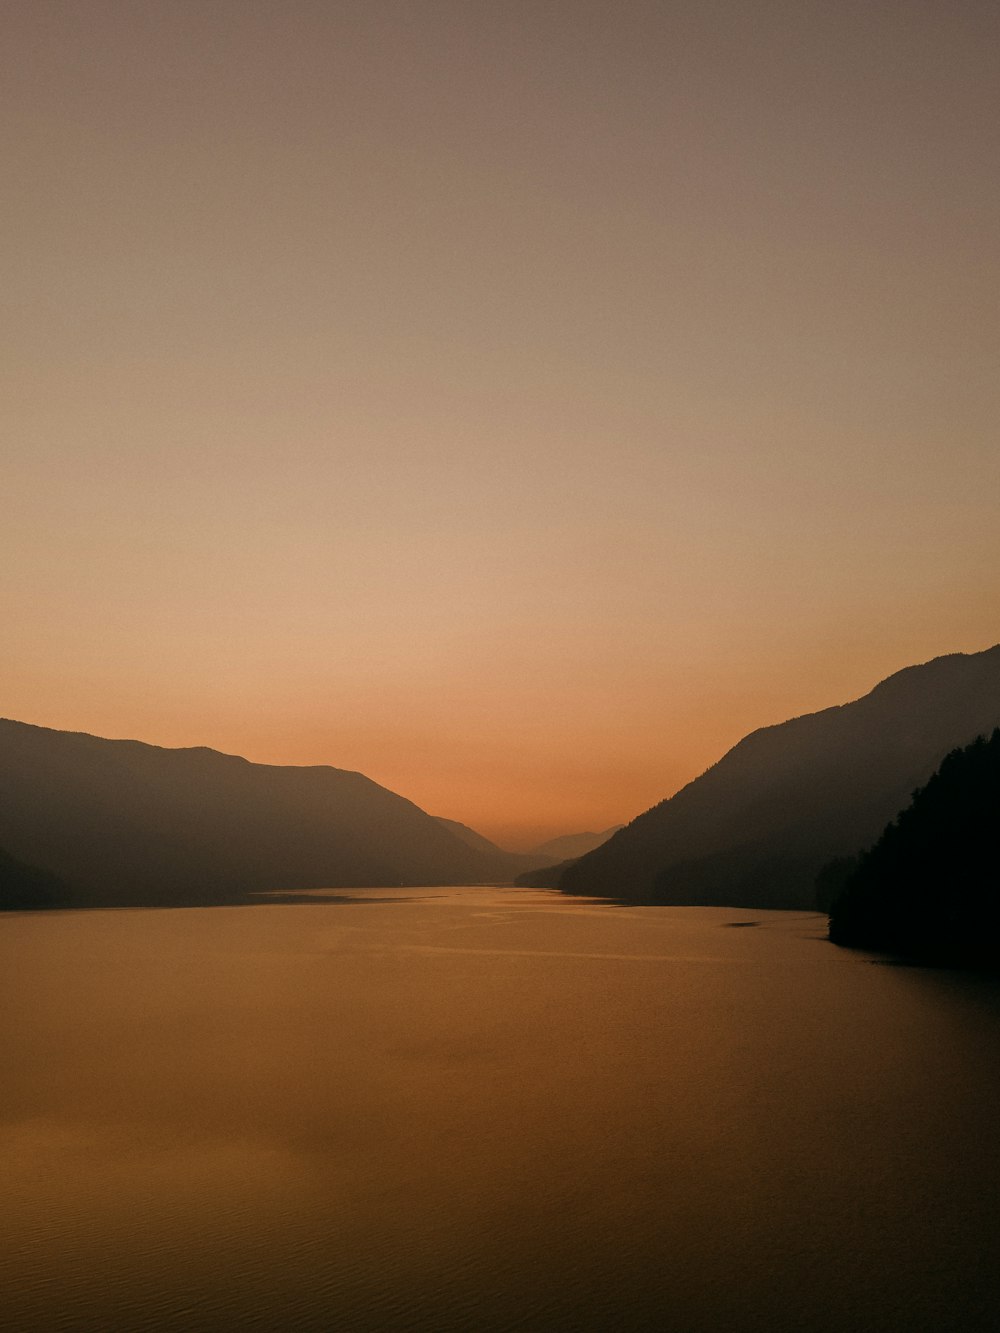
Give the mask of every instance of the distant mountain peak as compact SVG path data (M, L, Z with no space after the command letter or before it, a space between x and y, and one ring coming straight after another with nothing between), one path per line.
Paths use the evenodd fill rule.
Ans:
M531 849L527 855L534 860L535 865L554 864L580 857L600 846L623 826L616 825L599 832L589 831L562 835L549 840Z

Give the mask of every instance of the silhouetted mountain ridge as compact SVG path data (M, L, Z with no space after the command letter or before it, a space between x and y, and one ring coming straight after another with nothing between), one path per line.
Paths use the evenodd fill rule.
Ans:
M627 825L602 846L565 869L558 882L564 891L679 904L773 907L812 907L815 876L824 864L870 843L949 751L1000 724L1000 644L979 654L952 654L893 674L860 699L752 732L696 780Z
M532 855L510 851L500 847L472 828L460 822L436 815L437 821L462 842L466 845L493 858L502 858L502 863L506 868L506 874L512 878L522 871L538 864Z
M830 912L830 938L836 943L888 951L926 962L987 964L994 968L1000 960L1000 734L1000 729L948 754L925 786L915 791L911 803L887 826L876 843L846 869L844 885Z
M506 882L522 864L500 852L494 855L469 847L416 805L358 773L324 766L290 767L263 765L203 747L167 749L132 740L110 740L0 719L0 844L19 860L48 871L71 885L80 904L234 901L257 892L372 885Z
M500 847L472 828L458 821L439 816L433 817L444 827L467 846L492 854L507 854Z

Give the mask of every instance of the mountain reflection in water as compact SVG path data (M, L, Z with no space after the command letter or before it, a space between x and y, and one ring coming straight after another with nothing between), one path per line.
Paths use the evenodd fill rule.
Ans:
M251 907L10 915L0 920L0 1024L3 1034L0 1325L4 1330L539 1330L986 1330L996 1326L995 1228L1000 1209L1000 1002L989 980L877 966L824 942L824 919L806 914L625 907L531 891L475 889L389 890Z

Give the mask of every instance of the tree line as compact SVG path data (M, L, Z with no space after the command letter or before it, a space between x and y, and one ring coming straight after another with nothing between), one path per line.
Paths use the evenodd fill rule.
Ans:
M911 803L886 828L875 845L855 858L844 858L825 867L817 879L817 904L830 913L829 937L838 944L891 952L920 961L991 966L1000 963L1000 730L948 754L926 785L914 792Z

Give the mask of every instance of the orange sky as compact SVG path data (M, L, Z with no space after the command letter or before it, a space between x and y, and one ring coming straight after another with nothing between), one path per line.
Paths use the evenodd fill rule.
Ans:
M7 633L0 661L0 713L30 722L175 745L204 743L262 761L347 766L510 845L626 820L694 776L750 728L859 695L895 668L948 651L983 649L1000 639L999 400L1000 10L988 3L568 3L382 0L171 0L170 4L35 0L0 6L7 65L0 96L5 155L0 591Z

